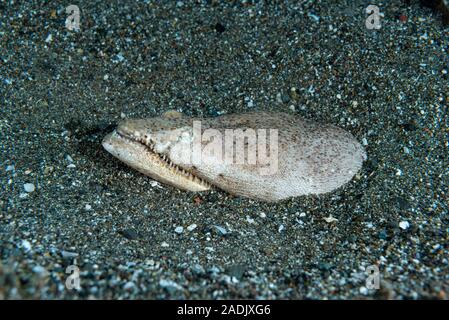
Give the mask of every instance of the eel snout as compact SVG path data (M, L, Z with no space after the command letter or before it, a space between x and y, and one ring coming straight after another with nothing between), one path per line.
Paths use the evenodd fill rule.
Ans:
M163 183L171 185L184 190L195 191L204 191L210 189L210 184L195 176L187 170L181 168L170 161L166 156L158 154L151 146L123 135L117 129L104 138L101 145L112 155L129 166L150 177Z

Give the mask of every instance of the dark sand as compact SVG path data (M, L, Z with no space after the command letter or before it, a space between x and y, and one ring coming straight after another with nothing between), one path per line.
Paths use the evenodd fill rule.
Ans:
M72 33L65 28L65 2L42 5L40 1L16 1L14 5L1 4L0 35L0 185L0 298L151 298L205 298L330 299L363 298L449 298L448 235L448 169L449 29L443 26L439 15L419 5L419 1L389 1L382 8L381 30L367 30L365 25L367 1L331 1L291 1L290 5L244 4L220 4L216 1L174 2L163 7L151 1L129 1L128 5L95 1L77 1L81 11L81 31ZM161 185L121 164L101 148L101 140L122 117L153 117L173 108L189 115L206 116L254 110L282 110L347 129L366 145L368 160L359 174L347 185L330 194L296 198L272 205L232 196L218 190L195 195ZM377 265L380 271L380 290L366 289L366 266ZM80 291L66 289L67 267L75 264L80 270ZM25 192L26 183L34 184L34 192Z

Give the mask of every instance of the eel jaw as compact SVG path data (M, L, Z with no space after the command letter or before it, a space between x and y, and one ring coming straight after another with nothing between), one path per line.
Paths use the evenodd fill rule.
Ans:
M129 166L154 179L163 183L188 191L203 191L211 189L211 185L207 182L194 175L190 172L178 166L169 160L167 156L155 152L154 147L151 143L147 143L137 138L125 135L115 130L104 138L101 145L111 154Z

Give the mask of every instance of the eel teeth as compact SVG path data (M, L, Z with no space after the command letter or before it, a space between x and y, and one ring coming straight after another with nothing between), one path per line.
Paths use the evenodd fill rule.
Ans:
M172 162L166 154L161 154L155 151L155 143L151 139L140 137L133 136L131 139L142 144L146 146L153 154L157 155L160 161L169 169L175 173L183 175L191 180L208 187L211 187L211 184L204 180L196 176L188 170L184 169Z

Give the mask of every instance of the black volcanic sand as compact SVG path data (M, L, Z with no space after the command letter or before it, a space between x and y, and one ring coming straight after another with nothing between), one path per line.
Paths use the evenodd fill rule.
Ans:
M65 29L65 2L42 5L40 0L0 5L0 105L0 178L2 189L0 200L0 298L137 298L164 299L168 298L367 299L449 298L448 242L449 232L448 199L448 165L449 31L438 14L414 1L390 1L382 7L381 30L368 30L365 25L367 1L298 1L276 5L234 1L224 5L217 1L173 2L163 7L150 1L109 4L104 1L79 1L82 29L78 32ZM122 117L152 117L172 109L197 117L258 110L282 110L324 123L332 123L353 133L366 147L368 158L359 174L346 186L326 195L301 197L271 204L231 196L221 190L195 194L160 185L120 163L101 148L101 140ZM373 265L380 269L380 290L366 289L367 267ZM80 291L67 289L67 266L76 265L80 271Z

